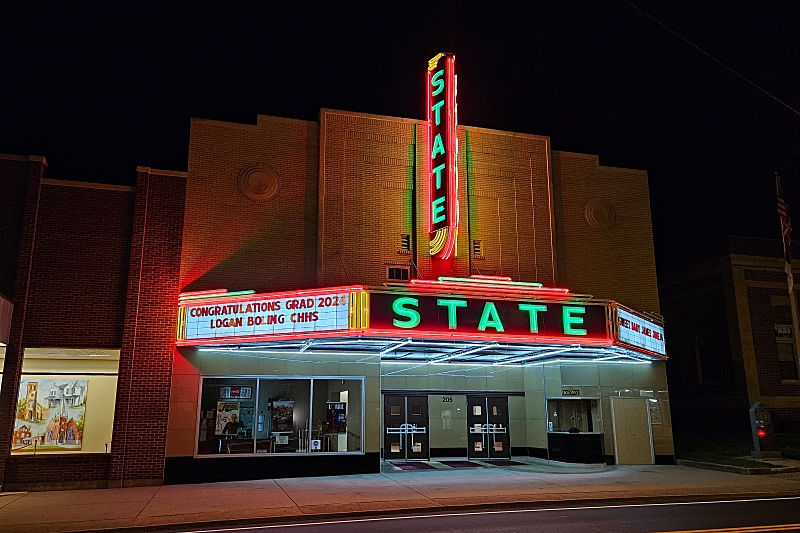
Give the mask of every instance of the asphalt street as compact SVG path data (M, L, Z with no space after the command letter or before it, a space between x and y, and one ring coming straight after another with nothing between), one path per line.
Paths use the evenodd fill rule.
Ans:
M633 533L707 531L726 529L725 533L741 533L777 531L800 532L800 497L676 503L655 503L595 506L542 508L446 513L422 515L402 515L274 524L216 529L194 529L186 533L271 533L275 532L310 533L324 532L349 533L421 533L456 532L460 533L531 532L564 533Z

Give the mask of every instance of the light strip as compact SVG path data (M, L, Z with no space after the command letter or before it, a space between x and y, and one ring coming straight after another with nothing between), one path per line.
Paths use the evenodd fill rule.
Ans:
M214 294L223 294L228 292L227 289L214 289L210 290L198 291L187 292L183 292L179 294L179 298L186 298L205 295Z
M222 298L240 296L251 295L256 292L253 290L243 290L245 291L240 291L219 293L215 292L198 295L190 296L179 296L179 301L181 302L199 300L204 300L214 298Z
M500 343L492 343L484 345L478 346L474 348L469 349L452 353L441 357L429 360L428 362L433 363L437 363L449 360L458 357L474 353L488 349L498 347Z
M546 350L537 352L537 353L526 356L516 358L494 363L494 365L498 366L510 364L514 364L533 359L537 359L565 352L572 350L581 350L580 346L574 346L576 347L571 347L548 351Z
M407 339L407 340L397 343L385 349L378 353L382 356L395 350L396 349L401 347L412 343L412 339Z
M479 278L475 277L465 278L441 276L437 279L441 282L472 283L484 284L501 285L542 288L544 286L540 283L530 282L512 281L511 278L504 279L499 277L493 277ZM422 281L426 281L430 282L432 280L423 280L413 279L411 283Z

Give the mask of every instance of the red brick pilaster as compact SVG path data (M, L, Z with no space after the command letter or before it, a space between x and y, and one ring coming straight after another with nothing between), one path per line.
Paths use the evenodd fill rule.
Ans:
M19 251L15 276L13 301L14 305L9 340L6 350L3 372L3 385L0 389L0 484L4 484L6 462L10 454L18 391L23 359L25 342L24 331L33 254L36 237L36 230L42 179L47 163L43 157L31 156L28 159L28 171L26 177L24 207Z
M131 486L161 483L163 476L172 365L176 326L186 182L186 173L160 171L139 167L138 171L129 274L111 451L110 486Z

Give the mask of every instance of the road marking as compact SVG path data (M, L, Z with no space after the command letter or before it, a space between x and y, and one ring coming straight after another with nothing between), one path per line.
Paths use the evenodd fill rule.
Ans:
M663 532L664 533L758 533L767 532L790 531L800 531L800 524L783 524L781 525L755 526L717 529L687 530Z
M188 530L188 533L218 533L230 531L239 531L311 526L403 520L481 515L568 511L629 508L642 507L651 507L701 505L732 503L746 503L770 501L800 500L800 496L720 500L701 501L623 504L527 509L512 509L488 511L472 511L394 516L340 519L294 523L271 524L199 530ZM694 530L667 532L663 533L710 533L714 532L735 533L740 533L778 531L784 531L788 529L763 529L773 527L787 527L785 526L753 526L748 528L736 528L729 530L720 529L716 530ZM393 511L402 511L397 509Z

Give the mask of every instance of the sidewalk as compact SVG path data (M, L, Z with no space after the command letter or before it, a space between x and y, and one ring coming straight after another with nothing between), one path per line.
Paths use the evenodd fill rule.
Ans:
M117 489L24 493L0 493L0 532L59 532L114 528L138 528L187 524L222 525L273 520L310 519L321 515L392 512L403 510L432 511L495 505L571 503L608 500L648 501L697 497L708 498L800 495L800 473L752 476L677 466L629 466L586 468L567 468L538 464L529 464L522 466L398 471L387 464L382 474L269 480Z

